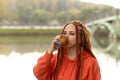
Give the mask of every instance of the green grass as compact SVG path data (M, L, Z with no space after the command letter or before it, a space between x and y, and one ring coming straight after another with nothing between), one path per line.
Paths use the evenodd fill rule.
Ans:
M31 36L27 37L25 36L21 36L23 37L0 37L0 42L3 43L8 43L12 42L10 43L23 42L48 42L52 40L53 36L48 37L50 36L40 37L35 37Z
M5 33L9 34L13 33L11 34L17 34L17 33L22 34L27 34L25 33L29 34L33 33L34 34L36 33L40 35L35 36L37 35L29 35L30 36L25 35L21 35L17 36L17 35L16 36L12 35L8 36L10 35L4 36L0 36L0 43L17 43L22 42L27 43L31 42L29 43L36 42L40 42L38 43L45 42L49 42L53 39L55 35L60 33L60 29L0 29L0 35L2 33L3 34L7 34ZM48 35L45 35L46 34Z

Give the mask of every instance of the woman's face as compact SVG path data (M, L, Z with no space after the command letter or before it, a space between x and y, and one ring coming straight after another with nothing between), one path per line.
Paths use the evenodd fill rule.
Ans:
M63 34L63 35L68 37L68 41L67 48L70 48L75 47L76 41L76 33L75 26L72 24L68 24L65 28L62 34Z

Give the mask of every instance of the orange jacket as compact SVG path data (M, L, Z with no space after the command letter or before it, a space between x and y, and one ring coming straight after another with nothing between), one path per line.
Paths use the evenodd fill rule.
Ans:
M54 75L53 72L55 67L56 59L57 61L57 56L55 55L51 55L46 52L46 54L38 59L38 63L34 66L33 70L34 74L38 80L53 80L55 79L52 79L52 75ZM101 77L100 72L99 66L96 59L92 57L85 51L84 52L82 56L83 61L82 76L82 80L100 80ZM62 62L60 70L58 74L57 80L74 80L75 78L76 68L77 68L75 64L76 64L77 60L76 62L77 58L73 59L75 60L71 60L65 55L64 54L63 63Z

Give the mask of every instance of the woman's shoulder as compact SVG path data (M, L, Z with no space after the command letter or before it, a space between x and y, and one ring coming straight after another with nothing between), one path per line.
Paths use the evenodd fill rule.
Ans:
M89 64L90 62L90 64L94 63L98 63L96 58L91 55L86 51L85 50L82 56L83 56L83 61Z

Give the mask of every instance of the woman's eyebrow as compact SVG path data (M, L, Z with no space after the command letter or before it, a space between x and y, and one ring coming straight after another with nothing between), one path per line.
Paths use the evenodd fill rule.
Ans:
M70 32L76 32L74 31L69 31ZM67 32L67 31L63 31L63 32Z
M75 31L68 31L71 32L75 33Z

